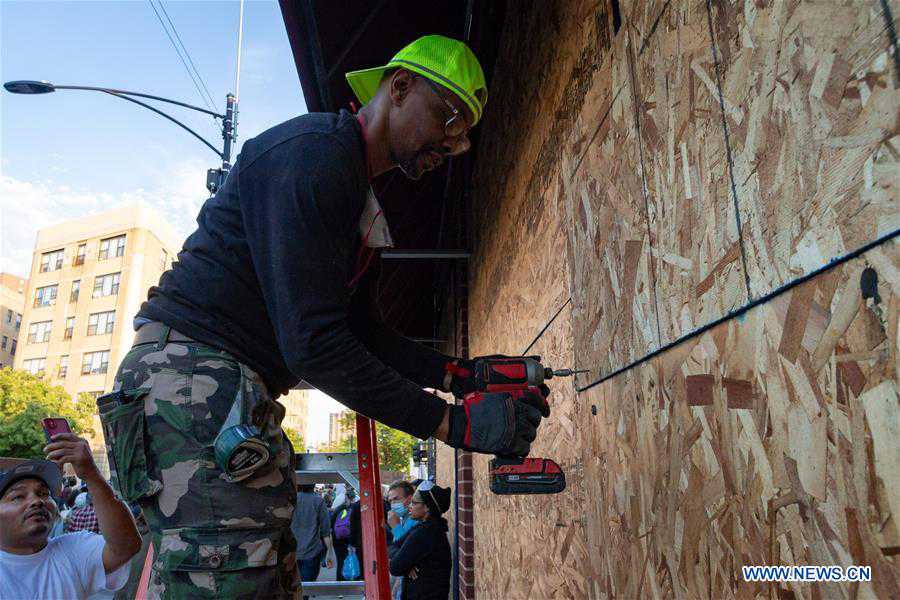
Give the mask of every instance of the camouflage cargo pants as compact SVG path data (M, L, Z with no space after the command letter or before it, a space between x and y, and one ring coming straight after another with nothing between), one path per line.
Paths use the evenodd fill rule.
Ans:
M114 392L98 400L114 483L125 500L139 502L150 528L156 554L147 597L174 598L299 598L300 585L295 558L296 544L290 529L295 497L290 444L282 435L280 424L285 412L282 405L272 400L259 376L225 352L197 343L136 344L123 360L116 377ZM214 460L213 443L242 385L245 399L249 394L253 417L275 455L266 468L239 483L229 482Z

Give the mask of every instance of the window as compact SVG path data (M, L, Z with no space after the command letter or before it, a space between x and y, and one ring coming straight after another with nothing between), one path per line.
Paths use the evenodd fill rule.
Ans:
M75 317L67 317L65 324L64 336L64 340L68 340L72 338L74 333L74 329Z
M107 259L112 256L119 257L123 256L125 252L125 247L126 235L121 235L112 238L108 238L101 241L98 259L103 260Z
M120 278L120 273L113 273L94 278L94 282L93 297L96 298L118 294Z
M17 347L17 339L13 339L12 342L10 352L11 356L15 356Z
M58 285L53 285L37 288L35 292L34 307L50 306L55 304L58 290Z
M8 308L6 318L6 322L11 325L13 318L13 311L9 309Z
M162 251L161 249L160 262L160 268L164 270L166 269L168 260L168 254L167 252L164 248Z
M86 353L83 356L82 371L80 372L84 375L89 374L107 374L109 358L109 350L105 351L102 351Z
M95 391L81 392L84 394L91 398L91 399L97 401L95 400L105 393L101 390L99 391Z
M45 371L46 358L38 358L34 359L25 360L23 363L24 370L34 375L42 376Z
M68 355L62 355L60 358L58 370L58 377L65 378L67 374L67 372L69 357Z
M21 324L22 315L18 313L16 313L15 326L16 330L20 330Z
M50 252L43 253L41 258L40 273L58 270L62 268L64 257L64 249Z
M80 292L80 280L73 280L70 295L70 302L74 303L78 300Z
M74 256L73 265L75 266L79 266L84 264L86 252L86 243L82 243L84 244L79 244L75 258Z
M6 336L2 336L2 343L0 343L0 349L5 350L7 349L8 341L9 338Z
M87 335L100 335L112 333L115 322L115 311L103 312L90 314Z
M44 321L40 322L30 323L28 337L28 343L43 343L49 341L51 331L52 321Z

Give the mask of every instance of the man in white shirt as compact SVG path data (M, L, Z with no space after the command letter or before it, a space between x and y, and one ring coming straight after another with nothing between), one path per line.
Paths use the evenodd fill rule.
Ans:
M123 587L129 576L128 562L141 548L141 540L130 512L126 505L115 498L112 490L97 469L86 441L70 433L56 434L44 450L49 460L25 461L0 475L0 600L61 599L82 599L99 592L111 592ZM58 509L52 495L59 494L61 478L60 465L71 463L77 475L86 482L93 498L101 534L82 531L47 540Z

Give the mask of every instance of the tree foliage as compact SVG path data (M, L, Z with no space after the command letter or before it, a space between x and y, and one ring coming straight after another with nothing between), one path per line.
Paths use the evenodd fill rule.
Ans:
M295 429L288 427L283 427L284 432L292 444L295 453L302 453L306 451L305 441L300 433Z
M42 450L46 443L41 423L42 419L48 417L63 417L67 419L73 431L80 435L91 434L95 407L93 399L86 394L81 394L77 401L73 402L71 397L62 386L53 386L39 377L23 371L4 368L0 370L0 456L23 458L45 458Z
M408 471L412 447L418 440L414 436L378 423L376 429L376 438L378 446L380 469L404 472ZM356 412L348 411L341 414L339 423L341 428L350 432L350 436L336 444L330 450L334 452L349 452L356 451Z

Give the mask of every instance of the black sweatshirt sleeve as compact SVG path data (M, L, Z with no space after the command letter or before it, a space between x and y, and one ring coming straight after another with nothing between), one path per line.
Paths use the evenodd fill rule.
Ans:
M400 549L389 561L389 572L395 576L406 576L412 568L423 561L431 552L434 544L433 534L427 526L420 525L411 530Z
M379 286L380 265L375 265L360 281L359 288L352 298L350 312L350 328L373 354L396 369L401 375L423 387L442 389L445 375L445 364L456 359L410 340L396 332L384 322L377 299Z
M353 171L350 155L336 138L328 134L306 134L267 149L237 173L243 223L253 264L283 359L293 373L355 411L420 438L430 437L443 419L446 403L402 376L371 353L350 330L348 319L350 292L348 287L350 258L345 241L356 234L365 196L358 188L359 175Z

